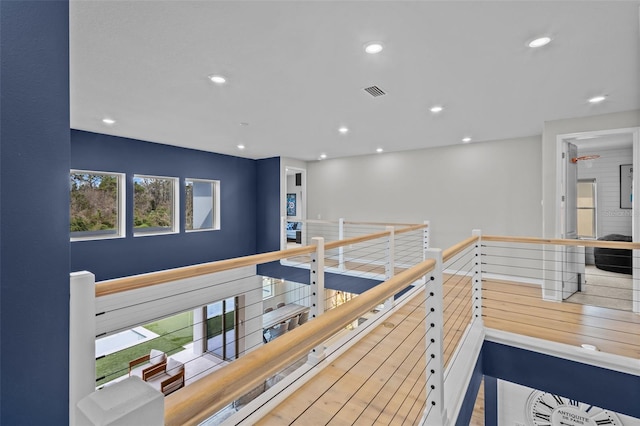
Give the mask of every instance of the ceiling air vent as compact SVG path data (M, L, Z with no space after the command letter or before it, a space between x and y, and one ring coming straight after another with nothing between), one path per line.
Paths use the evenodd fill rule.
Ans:
M381 96L386 94L382 89L377 86L374 85L363 89L372 96L375 97Z

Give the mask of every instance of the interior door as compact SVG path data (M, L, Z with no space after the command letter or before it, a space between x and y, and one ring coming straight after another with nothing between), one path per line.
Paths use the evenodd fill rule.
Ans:
M565 147L564 158L565 167L564 192L563 197L565 218L564 239L577 239L577 188L578 176L577 164L571 161L578 156L577 146L568 142ZM562 258L562 297L564 300L579 290L580 271L580 266L583 262L584 251L574 246L567 246L562 249L563 253Z

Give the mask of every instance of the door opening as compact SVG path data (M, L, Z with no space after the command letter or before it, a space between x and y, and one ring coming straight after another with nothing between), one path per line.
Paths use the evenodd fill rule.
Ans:
M626 205L622 207L622 172L616 169L625 165L636 170L640 161L640 128L625 128L558 135L557 142L556 223L556 238L604 239L610 234L628 234L633 242L640 242L640 223L636 213L640 211L638 197L626 195ZM581 247L576 250L558 250L550 261L563 267L556 269L555 276L545 280L543 290L546 299L563 300L570 296L574 290L579 291L584 288L585 261L593 258L592 250ZM640 312L640 269L639 250L634 250L633 256L631 304L633 312ZM614 162L613 183L609 182L594 169L604 167L607 161ZM578 198L585 198L584 194L579 197L577 183L581 178L583 182L583 191L592 194L593 204L578 204ZM630 178L631 192L640 185L640 175L634 172ZM587 160L574 162L580 164L576 174L570 165L572 158ZM626 217L628 222L626 230L620 228L621 217ZM622 159L616 157L623 154L628 157ZM612 151L624 151L614 155ZM596 181L599 189L595 191Z
M236 358L237 354L237 318L236 314L237 302L237 298L233 297L207 305L206 310L206 351L223 360L232 360Z

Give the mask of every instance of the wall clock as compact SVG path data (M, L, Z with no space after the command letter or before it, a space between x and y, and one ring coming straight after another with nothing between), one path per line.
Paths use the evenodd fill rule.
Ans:
M528 397L525 409L525 417L529 426L624 426L615 413L592 405L580 402L556 395L540 391L533 391Z

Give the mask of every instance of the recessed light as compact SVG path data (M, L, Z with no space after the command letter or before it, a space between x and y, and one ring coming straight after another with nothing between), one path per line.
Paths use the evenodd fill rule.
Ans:
M588 102L593 103L591 104L599 103L605 100L607 96L601 95L598 96L595 96L589 99Z
M541 37L533 40L527 45L532 48L536 48L544 46L551 42L551 38L546 36L545 37Z
M382 51L383 49L383 45L379 42L371 42L366 44L364 49L366 53L372 54L376 54Z
M108 125L112 125L116 123L116 121L110 118L105 118L101 121L105 124Z
M319 158L322 159L326 159L327 157L327 155L323 153L324 154L321 154Z
M436 105L429 109L433 113L438 113L442 111L443 111L444 108L443 107L439 105Z
M346 126L342 126L337 130L342 134L346 134L349 130Z
M226 82L226 78L220 75L210 75L209 78L213 83L219 84L223 84Z
M381 148L377 148L376 151L378 153L382 153L383 151L383 149Z
M463 143L467 143L471 141L471 138L469 137L464 137L462 140Z
M237 147L239 150L243 150L245 149L245 145L241 144L238 144Z

